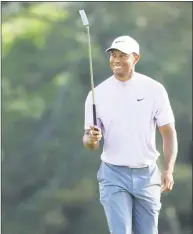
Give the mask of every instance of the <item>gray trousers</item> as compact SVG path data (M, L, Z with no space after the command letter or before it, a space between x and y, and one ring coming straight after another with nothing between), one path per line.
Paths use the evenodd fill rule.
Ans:
M124 166L117 166L109 164L102 162L98 172L97 177L99 183L100 201L103 206L107 220L108 226L111 234L132 234L132 229L135 234L158 234L157 225L158 227L158 218L161 206L160 198L161 196L161 174L156 164L148 167L136 169L129 168Z

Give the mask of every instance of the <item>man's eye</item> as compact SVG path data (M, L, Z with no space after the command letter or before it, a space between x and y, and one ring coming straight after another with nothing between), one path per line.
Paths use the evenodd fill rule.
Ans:
M121 58L127 58L127 55L125 54L121 54Z

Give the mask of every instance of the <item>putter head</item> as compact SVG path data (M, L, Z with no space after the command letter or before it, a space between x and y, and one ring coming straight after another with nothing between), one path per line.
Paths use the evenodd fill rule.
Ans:
M89 24L88 19L84 10L79 10L80 15L84 26L89 26Z

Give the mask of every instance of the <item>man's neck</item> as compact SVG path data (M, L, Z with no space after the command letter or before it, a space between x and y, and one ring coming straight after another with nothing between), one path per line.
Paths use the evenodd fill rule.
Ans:
M124 82L129 80L133 77L134 73L134 70L130 70L132 71L126 76L122 76L114 75L117 80Z

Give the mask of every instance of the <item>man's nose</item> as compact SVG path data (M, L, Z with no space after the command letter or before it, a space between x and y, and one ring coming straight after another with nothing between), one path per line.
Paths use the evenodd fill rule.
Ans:
M121 58L118 57L114 58L114 63L120 63L120 59Z

